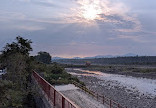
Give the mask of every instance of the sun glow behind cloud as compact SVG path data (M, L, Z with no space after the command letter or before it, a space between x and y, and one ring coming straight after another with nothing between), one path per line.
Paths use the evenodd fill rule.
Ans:
M62 16L65 18L65 22L68 23L76 23L81 25L87 28L90 26L93 26L98 29L100 24L110 24L114 30L115 31L123 33L132 32L140 32L142 27L141 28L141 24L138 19L136 15L132 13L131 12L130 14L131 10L126 4L122 3L124 2L105 0L79 0L71 2L74 4L70 9L70 14L63 14L66 16ZM129 25L126 27L124 26Z
M102 19L101 16L102 15L106 16L111 15L122 15L126 13L128 9L129 8L126 8L124 4L120 3L113 3L108 0L78 0L77 2L78 6L71 9L73 14L72 15L78 18L80 18L81 22L83 20L81 19L86 20L100 20Z
M99 5L99 1L95 1L92 3L88 3L90 2L83 3L82 7L81 5L82 17L83 17L87 20L96 20L94 19L99 18L99 14L103 13L102 12L102 11Z

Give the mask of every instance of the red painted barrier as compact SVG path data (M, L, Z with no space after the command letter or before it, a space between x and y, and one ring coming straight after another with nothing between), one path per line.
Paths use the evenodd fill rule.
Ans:
M62 94L60 92L56 91L54 87L44 79L37 73L34 71L33 74L33 76L38 84L42 89L45 95L48 99L48 102L49 100L51 104L52 102L52 106L55 106L57 108L80 108L77 106L72 102L68 99Z

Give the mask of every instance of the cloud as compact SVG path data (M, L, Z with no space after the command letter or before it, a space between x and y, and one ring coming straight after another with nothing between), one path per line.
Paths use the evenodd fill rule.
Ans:
M0 10L0 21L4 19L7 21L14 20L24 20L26 17L27 16L22 13L17 12L5 11Z
M46 7L57 7L57 5L52 1L54 0L31 0L31 2L37 5L43 6Z
M141 43L145 43L149 42L149 41L142 39L141 36L128 36L124 35L120 35L116 38L124 39L128 39Z
M32 0L19 0L17 1L26 2L30 2Z
M84 56L88 54L92 55L101 54L126 53L124 51L129 51L129 47L135 48L135 51L141 47L148 45L146 49L150 49L150 46L154 46L156 42L155 21L155 14L147 13L151 15L143 14L139 16L136 9L135 13L134 10L137 8L133 8L129 7L127 1L120 0L19 0L11 0L14 4L9 3L9 0L5 0L5 4L3 7L3 1L1 1L0 12L0 23L1 25L0 30L1 38L3 35L3 41L8 38L11 39L15 36L19 35L24 36L31 39L35 42L39 42L35 45L40 44L45 46L37 46L35 47L38 51L43 50L48 51L57 55L70 55L75 56L79 55ZM90 16L90 11L86 11L89 9L94 11L95 18L92 14L92 12ZM123 2L127 3L127 4L121 3ZM117 51L121 48L121 51ZM123 49L127 47L127 50ZM128 0L132 3L133 1ZM92 17L91 19L87 16ZM133 49L130 51L134 51ZM93 10L95 9L98 11ZM138 3L141 4L141 2Z
M122 46L117 45L113 46L115 45L109 45L111 46L107 45L103 46L94 44L90 44L86 43L74 45L65 45L61 46L57 45L53 45L47 46L47 44L44 44L40 43L36 45L35 44L34 49L36 49L40 48L39 51L42 50L44 51L48 51L50 52L52 56L70 57L74 57L76 56L81 57L90 56L94 56L99 54L103 54L105 55L114 53L115 54L122 54L123 52L124 47ZM37 52L38 52L38 51L34 50Z
M126 26L130 28L123 27L123 28L116 29L117 31L122 32L138 32L142 30L142 26L140 21L136 18L137 17L132 15L132 17L128 16L124 18L125 21L121 24L126 25L128 25ZM126 24L131 24L129 25ZM126 18L126 19L125 20L125 18Z
M36 26L29 26L24 25L20 26L15 26L16 29L30 31L34 31L45 30L45 28L44 27Z
M17 1L31 3L32 4L41 6L46 7L54 7L57 8L55 7L59 8L63 8L57 4L56 1L52 0L19 0ZM16 1L17 0L15 0L15 1Z
M117 32L137 32L141 31L142 27L142 26L139 20L138 19L136 14L132 14L131 11L130 7L127 6L123 3L118 1L102 0L77 0L74 2L78 5L75 7L73 7L69 10L71 11L70 14L62 14L62 16L64 19L66 23L80 23L86 25L84 24L85 22L88 26L90 24L98 26L98 24L103 24L110 23L116 31ZM87 17L92 17L92 14L89 13L88 10L92 10L92 13L94 9L96 10L95 13L96 16L94 20L88 20ZM88 16L84 16L84 14L90 15ZM85 12L87 11L88 13Z
M61 24L68 23L64 21L60 19L63 19L58 17L57 18L53 17L47 18L34 17L25 15L24 13L19 12L5 11L0 10L0 22L5 23L3 22L8 22L6 23L11 22L13 23L17 21L21 22L21 21L25 22L40 23L56 24Z

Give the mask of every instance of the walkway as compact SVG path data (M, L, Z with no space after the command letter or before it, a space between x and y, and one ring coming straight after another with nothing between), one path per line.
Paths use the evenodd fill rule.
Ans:
M68 98L74 102L76 103L74 104L76 104L82 108L108 108L99 102L94 98L92 96L85 93L83 91L71 84L68 85L56 86L55 85L55 89L59 91Z

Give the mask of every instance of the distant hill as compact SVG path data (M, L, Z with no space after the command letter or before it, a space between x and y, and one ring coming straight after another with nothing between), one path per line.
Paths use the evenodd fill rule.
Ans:
M131 55L131 57L135 56L139 56L137 54L129 53L126 54L122 56L125 57L130 57Z
M52 60L57 60L62 59L66 59L68 58L56 57L52 57Z
M137 56L137 54L129 53L122 55L114 55L116 56L110 55L99 55L91 57L85 57L83 58L79 57L67 58L57 57L53 57L52 60L66 59L88 59L101 58L107 58L120 57L130 57Z
M94 65L98 65L113 64L156 64L156 56L127 56L129 57L123 56L125 57L119 57L103 58L95 58L79 59L63 59L53 60L53 62L57 62L63 64L78 64L83 65L87 62L89 61L89 62Z
M98 56L89 57L85 57L81 59L88 59L101 58L111 58L115 56L109 55L96 55Z
M75 58L71 58L74 59L84 59L79 57L73 57Z

